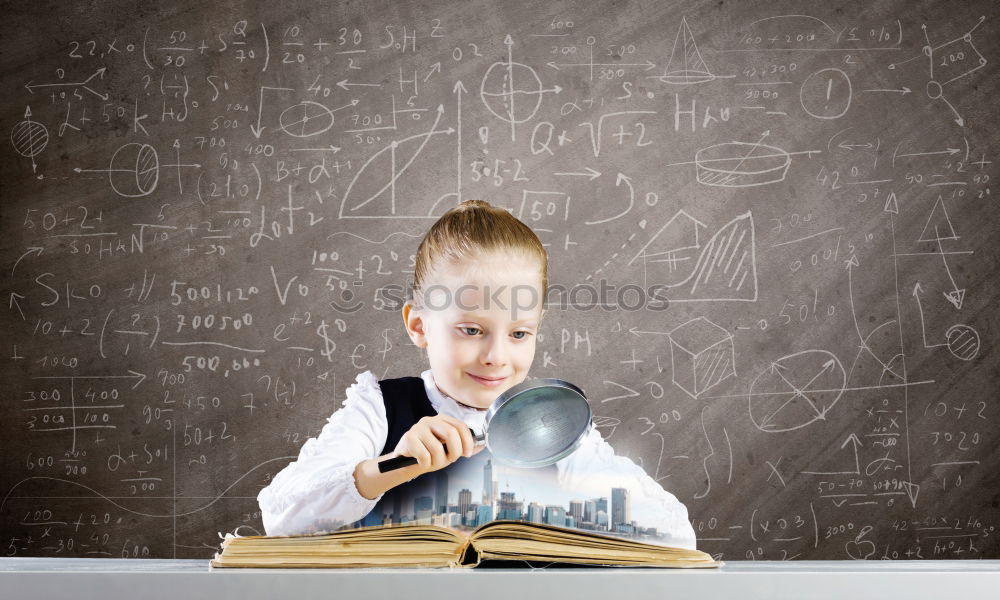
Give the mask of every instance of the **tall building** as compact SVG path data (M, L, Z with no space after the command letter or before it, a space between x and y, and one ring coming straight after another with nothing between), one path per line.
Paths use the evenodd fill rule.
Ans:
M448 490L448 477L447 470L443 469L439 469L435 474L435 495L434 514L443 514L448 512L447 500Z
M565 508L557 505L547 505L545 508L545 517L544 522L547 524L555 525L563 528L566 524Z
M608 500L605 496L600 498L595 498L596 511L602 511L608 514Z
M476 503L471 503L467 512L463 516L464 521L463 522L464 525L470 527L476 527L479 513L480 504Z
M583 521L592 523L596 521L596 512L597 514L596 501L593 499L584 502Z
M578 522L583 520L583 504L581 501L573 500L569 502L569 509L568 514L572 516Z
M493 520L493 505L480 505L478 508L475 523L476 527L483 525Z
M482 499L482 504L488 504L492 505L496 503L497 490L498 486L493 476L493 468L491 459L488 459L484 467L484 473Z
M631 524L631 518L629 491L625 488L612 488L611 503L611 529L617 531L619 524Z
M429 522L434 513L434 499L430 496L420 496L414 499L414 511L416 514L416 520Z
M540 504L536 502L531 502L528 507L527 516L527 521L534 523L544 523L544 507Z
M598 511L596 514L596 520L595 522L599 529L608 529L609 522L608 515L605 511Z
M497 519L523 520L523 515L522 508L523 502L516 500L514 492L501 492L499 500L497 504Z
M469 511L472 503L471 500L471 490L464 488L458 493L458 512L463 523L469 523L467 514Z

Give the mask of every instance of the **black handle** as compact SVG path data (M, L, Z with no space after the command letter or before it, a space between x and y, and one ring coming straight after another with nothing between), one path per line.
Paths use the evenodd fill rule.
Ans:
M407 456L397 456L379 462L378 464L380 473L384 473L392 470L419 463L415 457Z
M392 458L387 459L378 462L379 471L382 473L419 463L415 457L407 456L397 456ZM481 443L485 440L485 434L476 435L473 431L474 439L477 445ZM447 448L446 444L442 444L444 450L447 454Z

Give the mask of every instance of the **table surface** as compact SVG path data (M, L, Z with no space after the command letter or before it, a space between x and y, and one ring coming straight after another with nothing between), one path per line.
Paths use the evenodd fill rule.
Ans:
M718 569L595 568L546 569L210 569L207 560L0 558L0 585L5 597L59 597L115 599L140 597L169 599L223 595L248 600L259 598L330 598L333 589L336 597L392 598L413 597L497 599L558 598L606 598L625 593L632 598L852 598L904 597L908 600L925 598L937 600L967 594L975 598L994 597L1000 587L1000 560L904 561L728 561Z

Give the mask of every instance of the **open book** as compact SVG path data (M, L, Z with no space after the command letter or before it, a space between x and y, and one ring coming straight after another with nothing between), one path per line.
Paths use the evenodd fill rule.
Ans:
M649 544L630 539L543 524L509 520L494 520L477 528L467 535L455 530L437 525L398 525L365 527L315 535L283 536L225 536L221 550L210 563L212 567L272 567L283 568L306 567L433 567L472 568L484 561L499 560L536 561L546 563L571 563L599 566L630 566L687 568L721 566L702 551Z

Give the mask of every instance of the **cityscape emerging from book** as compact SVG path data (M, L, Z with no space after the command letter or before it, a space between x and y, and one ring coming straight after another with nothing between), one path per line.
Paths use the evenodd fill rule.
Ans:
M568 501L566 505L539 501L523 496L519 498L517 491L501 491L495 478L492 460L487 460L483 468L483 482L481 494L474 503L472 490L466 487L458 491L456 496L450 496L448 471L441 470L428 474L433 480L433 493L407 498L389 494L364 518L354 523L352 527L399 525L436 525L467 532L495 520L509 520L552 525L653 542L666 538L654 528L643 527L631 518L631 500L628 488L610 488L610 506L608 496Z

